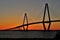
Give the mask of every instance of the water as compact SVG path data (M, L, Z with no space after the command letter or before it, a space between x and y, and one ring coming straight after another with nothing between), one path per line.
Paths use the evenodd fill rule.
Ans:
M55 31L49 31L51 32L45 31L47 32L41 31L0 31L0 38L54 38L56 36L57 32Z

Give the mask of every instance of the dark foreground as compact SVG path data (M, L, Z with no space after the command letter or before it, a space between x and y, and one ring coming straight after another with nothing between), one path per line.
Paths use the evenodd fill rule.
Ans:
M59 38L60 36L60 31L0 31L0 38L38 38L42 39L42 38L46 39L50 39Z

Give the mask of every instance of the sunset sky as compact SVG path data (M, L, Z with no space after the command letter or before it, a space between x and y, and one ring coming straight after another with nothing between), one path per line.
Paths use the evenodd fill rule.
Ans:
M45 3L48 3L49 6L50 15L51 15L51 20L60 20L60 0L0 0L0 30L9 29L9 28L14 28L15 27L23 24L23 18L25 13L27 13L27 16L28 16L28 21L29 21L29 23L32 23L32 22L39 22L43 20L42 18L43 18L43 14L44 14L44 7L45 7ZM29 25L29 28L28 29L35 29L35 30L40 30L43 29L43 25L42 24L34 24L34 25ZM52 29L52 30L60 30L60 22L54 23L51 24L51 28L50 29ZM48 16L46 15L46 20L48 20ZM47 14L47 13L46 13ZM46 26L47 26L47 25Z

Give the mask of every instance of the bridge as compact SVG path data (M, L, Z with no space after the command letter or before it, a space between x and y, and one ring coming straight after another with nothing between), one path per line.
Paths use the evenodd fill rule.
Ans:
M24 31L25 30L28 30L29 25L40 24L42 23L43 25L44 30L46 30L46 28L45 23L49 23L47 31L48 30L50 30L51 23L54 22L60 22L60 20L51 20L50 15L48 3L46 3L45 6L44 10L43 21L39 22L28 23L28 20L27 13L25 13L23 21L23 24L15 27L13 28L5 29L8 30L14 29L23 27ZM45 21L46 11L48 12L48 17L49 21ZM24 23L26 19L26 24L24 24ZM27 26L26 29L24 27L25 26ZM20 30L21 29L19 29L19 30Z
M0 29L0 38L55 38L56 35L58 31L47 31L50 30L51 23L54 22L60 22L60 20L51 20L50 15L48 4L47 2L45 5L44 13L43 20L44 21L38 22L28 23L28 19L27 14L26 12L24 16L23 24L15 27L13 28L6 29L7 31L3 30L5 31L1 31ZM29 25L34 25L35 24L43 24L43 26L44 30L42 31L30 31L28 29ZM20 31L20 30L19 28L19 31L14 30L15 31L8 31L14 29L23 27L24 30L27 30L29 31L27 32L25 31ZM49 21L45 21L46 9L48 13L48 17ZM46 30L46 28L45 23L49 23L48 28L48 30ZM27 28L25 29L24 26L27 26ZM24 24L24 23L26 19L26 24ZM44 31L45 29L46 31L47 32Z

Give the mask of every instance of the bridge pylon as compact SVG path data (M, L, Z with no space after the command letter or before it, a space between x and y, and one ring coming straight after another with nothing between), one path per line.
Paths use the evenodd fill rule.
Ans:
M28 29L28 20L27 13L25 13L23 21L23 22L23 26L24 24L26 19L27 27L26 29L25 28L24 26L23 27L24 30L29 30Z
M46 29L46 27L44 22L45 20L45 15L46 17L45 13L46 15L46 9L48 13L48 15L49 22L48 29L49 31L51 23L50 21L51 21L50 17L49 6L48 8L48 3L46 3L45 6L44 12L43 21L43 26L45 31Z

